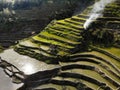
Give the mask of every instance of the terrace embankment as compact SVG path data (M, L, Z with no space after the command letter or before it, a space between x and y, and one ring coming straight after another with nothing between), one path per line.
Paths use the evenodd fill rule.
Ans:
M57 64L61 67L56 68L56 67L50 70L39 71L31 75L26 76L23 87L22 86L19 90L33 89L49 90L47 89L56 90L64 90L68 89L73 90L99 90L97 89L104 90L119 90L120 88L120 24L119 26L120 21L119 14L115 13L114 9L119 11L120 6L119 1L117 1L113 3L106 6L102 16L97 19L98 20L93 20L93 22L88 29L89 30L85 30L83 26L86 21L89 17L87 11L91 9L92 6L87 8L86 11L78 15L72 16L71 18L67 18L62 20L54 20L45 28L38 34L29 38L23 40L18 44L14 47L14 52L16 52L19 54L26 55L39 61L41 61L51 65L56 64ZM40 76L44 74L46 75L44 76Z

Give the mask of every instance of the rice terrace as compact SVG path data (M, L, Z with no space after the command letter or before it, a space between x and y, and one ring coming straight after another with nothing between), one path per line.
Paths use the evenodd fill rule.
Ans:
M1 50L0 57L0 90L120 90L120 0L59 0L38 0L32 1L27 2L27 0L21 2L24 7L21 6L24 10L23 14L20 13L21 9L17 9L20 3L20 0L5 0L7 4L3 5L5 7L9 6L9 8L4 10L0 12L0 19L3 23L2 19L7 20L4 22L6 26L1 23L0 27L0 52ZM3 77L11 83L8 89L6 82L2 81ZM79 5L80 10L75 8L75 7L79 1ZM45 19L43 21L43 17L49 17L49 20ZM38 12L42 16L36 16ZM31 5L25 4L24 6L25 1L30 4ZM1 31L3 28L7 31ZM41 13L43 9L45 13ZM13 6L16 7L13 11ZM49 8L52 8L51 11L49 11ZM39 8L34 7L38 5ZM60 5L66 6L64 8ZM36 14L30 15L34 12ZM51 14L45 14L49 12ZM44 24L42 27L42 21ZM18 28L17 32L15 30ZM82 6L83 3L84 9ZM63 9L66 7L67 9ZM36 10L36 12L33 11Z

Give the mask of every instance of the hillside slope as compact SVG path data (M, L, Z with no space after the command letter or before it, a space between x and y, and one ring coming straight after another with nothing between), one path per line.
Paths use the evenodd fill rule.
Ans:
M15 45L16 43L16 41L21 40L30 36L34 34L36 34L40 32L51 20L56 19L64 19L62 18L70 17L77 11L76 10L78 7L82 7L84 4L84 8L77 10L78 11L80 11L84 10L85 7L90 4L89 2L91 1L87 0L85 1L83 0L47 0L12 0L4 0L0 1L0 44L5 47L10 47L8 46Z
M60 65L60 67L56 67L50 70L46 70L37 72L31 75L27 75L23 81L21 81L25 84L18 90L29 90L27 89L33 90L31 89L40 90L119 90L120 88L120 1L116 1L111 4L108 4L105 8L103 15L96 20L93 20L93 22L90 27L86 30L83 28L84 24L89 17L89 10L91 10L92 6L87 8L83 13L61 20L54 20L45 28L38 34L29 38L25 39L21 41L14 47L14 51L21 55L29 56L30 57L46 63L50 65L54 65L55 64Z

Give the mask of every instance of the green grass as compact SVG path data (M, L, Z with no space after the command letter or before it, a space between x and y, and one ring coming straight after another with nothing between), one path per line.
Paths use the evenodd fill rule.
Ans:
M94 90L97 90L99 86L97 85L84 80L81 80L81 82L90 87Z
M78 36L73 34L69 32L65 32L63 31L50 28L49 31L58 33L62 34L66 36L66 35L70 37L73 37L75 39L79 39L83 36Z
M3 52L4 49L1 45L0 48L0 53Z
M41 32L40 35L42 35L48 38L51 38L52 40L52 38L63 41L68 43L75 44L80 44L80 42L76 42L69 39L64 38L57 35L52 34L47 32Z
M68 29L68 31L73 31L79 34L81 31L82 30L75 29L68 26L57 24L54 26L53 27L53 28L56 27L60 28L59 27L61 28Z
M50 58L54 57L55 59L58 55L61 56L73 56L82 54L93 55L103 58L104 60L89 56L85 57L83 59L84 61L82 61L74 62L70 63L68 58L66 61L68 60L68 62L62 62L62 60L58 63L62 66L73 64L82 65L91 66L95 67L95 70L91 69L73 69L62 71L61 69L61 73L64 72L69 72L74 73L81 74L88 77L92 78L102 83L107 83L105 84L113 89L111 90L117 90L115 89L119 88L112 84L112 82L107 79L104 78L104 75L102 76L103 75L98 73L102 72L106 76L110 78L117 83L119 83L120 79L120 78L118 78L120 75L119 71L120 69L120 62L109 55L106 54L106 53L95 50L91 48L90 49L94 51L79 52L72 55L70 51L76 47L76 45L81 44L83 39L82 33L84 30L83 26L85 21L88 18L83 16L87 16L90 11L92 8L92 6L91 6L87 8L82 14L74 16L70 18L67 18L63 20L59 20L52 22L42 31L37 35L32 37L25 41L18 44L18 48L23 48L24 50L19 53L28 54L28 56L34 54L39 60L43 57L50 57ZM93 81L85 81L84 79L68 78L61 78L57 76L56 77L52 79L61 80L65 80L75 82L75 80L82 81L85 85L90 87L94 90L96 90L101 86L99 86L94 83L95 84L91 83ZM101 48L97 47L95 48L100 49L109 53L119 58L120 58L120 48L111 47L109 48ZM115 23L113 24L119 24L118 18L119 17L114 17L108 16L110 17L103 16L105 17L100 17L99 20L95 20L94 22L105 21L103 20L107 21L107 24L112 23L114 19ZM109 3L108 8L104 9L110 13L108 14L112 14L113 7L118 8L119 8L119 6L114 4L110 4ZM59 90L62 90L62 86L53 84L47 84L45 85L40 86L43 87L52 87L52 86ZM56 48L54 48L58 51L54 54L52 54L52 51L50 51L52 44L54 47L54 45L58 47ZM87 57L87 59L91 59L94 61L98 62L97 64L94 62L85 61L85 60ZM48 58L48 60L43 59L42 61L46 62L47 63L51 63L51 60ZM76 90L74 87L66 86L71 90ZM107 27L105 28L100 28L103 29L107 29ZM114 13L116 13L115 10ZM62 59L62 57L59 58ZM112 73L113 71L114 73L114 74Z
M44 85L40 85L42 86L38 87L38 89L47 88L53 87L58 90L63 90L63 86L61 85L50 84L46 84ZM76 90L76 88L69 86L64 86L68 89L66 90Z
M39 48L40 44L36 44L31 42L30 40L25 40L27 41L23 41L18 44L29 47Z
M77 16L75 16L71 17L79 20L83 20L86 21L86 19L85 18L81 18Z
M70 19L65 19L65 22L69 21L67 22L71 23L70 22L75 24L78 25L83 25L85 23L75 21Z
M58 31L62 31L63 32L72 34L78 36L80 35L80 32L76 32L73 30L67 27L60 27L62 25L57 26L59 27L56 26L52 27L54 26L49 27L51 30L51 28L57 30Z
M52 44L60 46L67 48L75 48L73 46L67 45L63 43L61 43L57 41L53 40L49 40L42 38L38 36L34 36L33 39L34 40L35 40L39 42L44 42L45 43Z
M117 68L120 69L120 62L117 61L110 57L106 56L106 55L99 52L93 51L91 52L87 52L94 55L99 56L107 60L115 65L116 65Z
M58 22L68 26L77 27L75 28L80 28L80 29L84 27L82 26L73 24L65 21L66 20L62 21L63 20L59 21ZM74 22L75 22L75 21L74 20ZM80 24L80 23L79 22L79 24ZM82 24L83 26L83 23Z
M104 50L111 53L112 54L120 58L120 48L110 47L109 48L105 48L102 50ZM101 47L101 49L102 49L102 48Z
M113 90L114 90L118 87L116 87L108 81L106 80L97 73L95 71L87 70L74 69L73 72L75 73L79 73L84 75L95 79L99 81L99 82L103 82L108 84L109 87L113 88ZM83 62L85 63L79 63L85 65L90 65L90 63ZM93 65L94 65L94 64L93 63Z

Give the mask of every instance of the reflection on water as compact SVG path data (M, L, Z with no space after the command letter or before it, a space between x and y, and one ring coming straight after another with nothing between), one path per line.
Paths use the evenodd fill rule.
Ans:
M17 88L22 86L22 84L13 84L11 79L7 76L5 74L1 68L0 71L0 90L16 90Z
M29 63L27 64L23 67L23 71L27 74L31 74L29 73L34 72L34 68L32 64Z
M29 75L30 74L31 74L35 73L39 71L48 70L56 67L60 67L57 65L49 65L43 62L37 60L33 58L31 58L27 56L21 55L16 52L12 49L7 49L9 50L6 50L2 53L0 55L1 58L9 63L10 63L18 68L19 70L24 72L24 73ZM13 84L11 79L6 75L5 74L1 68L0 71L0 90L15 90L23 84Z
M21 55L16 52L12 49L7 49L9 50L5 50L2 54L1 52L0 57L4 60L5 60L10 63L14 65L20 70L24 72L26 74L32 74L37 72L40 71L51 69L55 67L60 67L57 65L49 65L43 62L37 60L33 58L27 56Z

